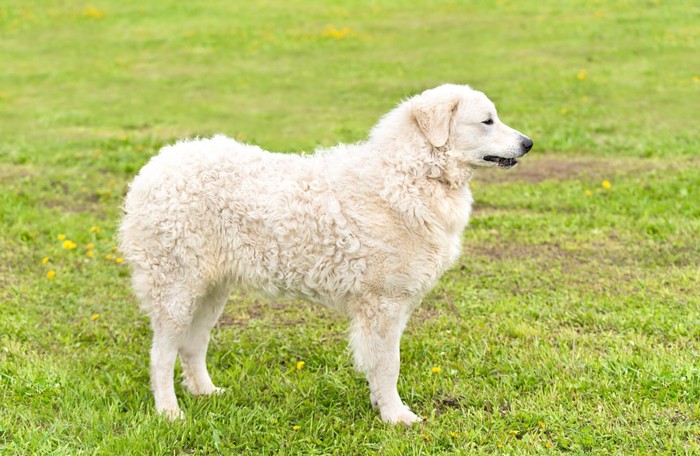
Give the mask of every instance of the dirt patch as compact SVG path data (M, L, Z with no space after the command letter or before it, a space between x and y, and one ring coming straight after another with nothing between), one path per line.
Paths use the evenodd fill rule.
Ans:
M562 248L559 244L554 243L532 244L504 243L482 244L466 244L463 249L465 257L476 256L484 256L498 260L511 259L537 258L552 259L572 258L577 253Z
M321 319L332 312L328 311L321 306L304 301L268 301L255 299L250 301L240 296L232 296L224 312L217 323L216 327L226 327L230 326L243 327L248 327L253 320L263 321L266 326L277 328L288 328L304 324L312 316L317 316Z
M0 164L0 183L8 183L23 179L23 178L32 177L38 175L37 171L27 166L19 165L4 164Z
M271 313L274 306L280 306L279 304L267 303L256 300L246 305L246 304L233 297L232 303L231 301L218 321L216 327L236 326L241 327L247 327L251 320L262 319Z
M520 181L532 183L537 183L547 180L564 180L597 179L602 180L614 175L626 174L649 171L658 167L656 162L634 158L616 159L586 158L579 158L549 154L526 157L523 162L512 170L492 169L479 170L475 175L474 181L487 183L496 182L509 182Z

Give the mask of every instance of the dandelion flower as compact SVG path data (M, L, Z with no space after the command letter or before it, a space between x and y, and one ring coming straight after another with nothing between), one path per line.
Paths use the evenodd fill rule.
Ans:
M541 420L540 422L539 420L538 425L541 429L545 429L545 425Z
M295 431L296 431L300 430L300 426L299 425L295 425L291 428Z
M323 32L323 36L328 38L332 38L338 40L357 35L356 33L350 29L346 27L341 29L337 29L331 26L327 26Z
M88 250L86 253L86 256L89 258L93 258L94 256L94 252L92 250Z
M513 436L517 436L519 433L519 431L515 430L511 430L510 429L509 434Z
M301 370L305 364L305 362L303 361L298 361L296 364L296 370Z
M113 256L111 254L107 254L106 256L105 254L105 260L112 260Z
M90 229L91 232L98 233L100 232L100 227L98 226L92 226Z
M432 373L440 373L442 369L440 368L442 367L437 366L435 368L434 366L431 370Z
M55 271L51 270L47 272L46 276L48 279L52 279L55 278L56 274Z
M95 245L92 243L90 243L86 245L86 249L90 250L93 249L94 249Z
M111 249L112 252L116 252L118 248L115 246L114 245Z
M99 317L99 314L97 313L95 313L91 315L91 319L92 321L96 321Z
M450 436L454 438L456 438L460 435L456 432L452 431L451 433L450 431Z
M66 239L66 235L64 234L59 234L58 236L57 234L57 239L60 240L64 240Z
M587 72L585 69L581 69L577 75L577 79L581 81L585 80L587 76Z
M608 181L606 180L602 182L601 186L606 190L611 188L611 183Z
M124 259L121 257L119 257L115 259L115 261L118 265L119 264L123 263Z
M549 442L548 441L545 445L545 446L547 449L551 448L552 444Z
M87 17L95 19L100 19L104 16L104 12L96 8L91 5L87 5L89 6L86 6L82 13L84 17Z
M593 194L593 192L592 191L587 189L587 190L584 191L585 196L592 196Z
M48 263L49 259L48 257L43 257L41 261L42 265L46 265Z
M78 245L70 240L65 240L63 243L63 248L67 250L71 250L76 248L77 246Z

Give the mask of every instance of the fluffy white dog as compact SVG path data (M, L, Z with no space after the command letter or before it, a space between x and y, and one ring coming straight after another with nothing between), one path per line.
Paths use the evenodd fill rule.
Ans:
M119 244L132 269L134 289L152 323L151 378L157 411L173 419L181 416L174 390L174 363L179 353L184 373L184 383L192 394L210 394L218 391L208 373L205 360L211 330L221 313L233 286L305 298L338 310L350 318L350 342L357 367L367 375L372 405L378 407L384 422L409 424L420 420L400 399L397 389L400 361L400 337L411 313L461 253L461 234L468 222L472 200L468 184L476 167L511 167L534 145L529 138L500 122L493 103L482 93L465 86L448 84L426 91L401 103L374 127L367 141L319 151L310 156L272 153L221 136L182 142L164 148L136 176L126 197Z

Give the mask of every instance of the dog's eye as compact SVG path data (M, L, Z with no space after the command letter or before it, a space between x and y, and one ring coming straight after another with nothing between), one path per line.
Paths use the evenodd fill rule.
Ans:
M481 122L484 124L489 125L493 124L493 121L490 117L488 120Z

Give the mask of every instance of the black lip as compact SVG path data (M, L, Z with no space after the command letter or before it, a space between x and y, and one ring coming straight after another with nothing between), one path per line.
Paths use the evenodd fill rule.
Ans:
M497 163L498 166L502 168L511 168L518 164L516 158L507 158L495 156L485 156L482 160Z

